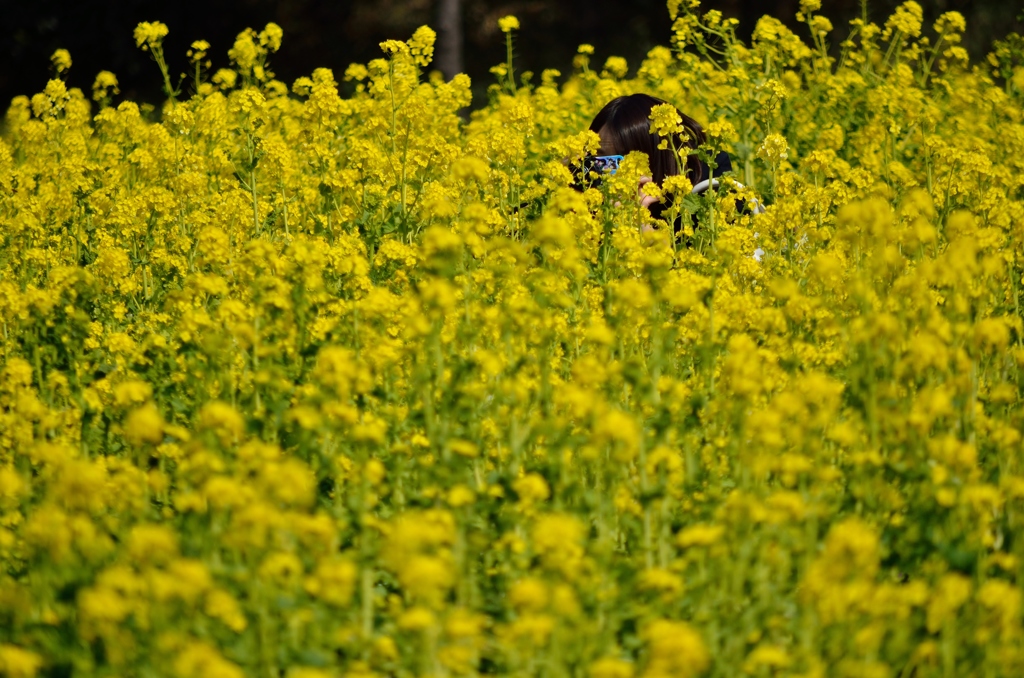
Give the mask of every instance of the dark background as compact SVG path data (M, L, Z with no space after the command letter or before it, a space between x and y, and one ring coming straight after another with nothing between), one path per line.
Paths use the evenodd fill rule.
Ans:
M382 55L377 44L387 38L407 39L419 24L437 25L438 0L206 0L136 0L67 2L56 0L0 0L0 110L5 110L12 96L40 92L51 75L50 56L60 46L69 50L74 63L67 80L90 95L92 81L99 70L112 70L120 80L122 98L159 103L161 78L149 55L136 48L131 32L140 20L163 21L170 28L164 47L173 74L187 69L185 53L193 39L209 40L214 69L229 66L226 54L238 32L247 27L261 28L271 20L284 28L283 49L271 59L271 68L286 84L320 66L332 67L339 81L349 62L364 62ZM668 43L670 28L664 0L509 0L496 2L461 0L464 70L474 79L474 106L484 103L486 86L494 80L487 69L504 60L504 40L495 22L508 13L519 17L522 27L516 38L516 71L557 68L568 74L578 44L586 42L597 47L593 60L598 66L610 55L625 56L634 70L650 46ZM1023 29L1021 0L923 0L926 31L939 13L957 9L968 19L965 45L975 60L985 57L993 40ZM795 24L798 0L704 0L703 9L720 9L725 16L740 18L740 35L746 40L760 15L771 14L787 22L806 40L806 28ZM861 15L861 0L824 0L822 11L835 24L834 43L847 35L849 19ZM880 23L890 14L896 0L872 0L867 8L869 18Z

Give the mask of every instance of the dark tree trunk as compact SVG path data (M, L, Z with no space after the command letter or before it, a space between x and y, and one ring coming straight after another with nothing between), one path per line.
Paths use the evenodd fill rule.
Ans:
M461 0L438 0L437 17L438 36L435 65L443 74L448 81L457 74L463 72L463 34L461 10Z

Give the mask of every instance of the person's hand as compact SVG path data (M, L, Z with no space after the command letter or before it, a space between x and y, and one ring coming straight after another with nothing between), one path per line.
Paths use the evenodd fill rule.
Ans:
M658 198L647 195L643 190L644 185L651 182L653 178L644 176L640 178L638 188L638 196L641 201L641 205L648 208L652 205L660 201ZM622 202L616 201L614 206L620 207Z
M649 208L655 203L659 202L659 199L646 194L643 189L644 185L652 181L652 177L645 176L640 178L638 191L642 206ZM643 232L649 232L655 230L653 226L649 224L643 224L641 228Z
M648 208L655 203L660 202L660 198L653 197L646 194L643 189L644 185L652 181L651 177L644 176L639 179L639 196L641 200L641 205Z
M645 176L640 178L638 188L638 195L641 201L641 205L648 208L652 205L660 201L658 198L646 194L643 190L644 185L652 181L652 177ZM641 228L643 232L649 232L655 230L653 226L649 224L643 224ZM614 206L619 207L621 206L621 202L616 201Z

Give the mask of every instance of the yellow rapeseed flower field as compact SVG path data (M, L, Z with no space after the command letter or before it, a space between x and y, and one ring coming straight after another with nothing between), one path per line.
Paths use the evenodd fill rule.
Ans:
M571 72L518 73L510 61L495 68L488 104L463 120L471 83L430 73L434 31L382 43L382 58L335 73L323 67L289 85L274 78L271 57L287 40L277 25L242 32L228 53L234 68L208 72L205 40L191 45L187 80L174 84L159 22L140 24L133 37L163 78L168 100L158 112L128 101L115 105L117 76L102 71L90 96L63 83L74 56L60 50L43 92L11 102L0 146L0 675L342 678L497 675L590 678L1016 676L1024 675L1024 453L1022 283L1024 242L1024 41L1013 35L976 64L958 44L964 19L953 12L924 27L919 4L908 2L881 26L859 20L837 32L814 0L801 1L800 34L765 16L746 45L735 37L735 23L691 0L669 0L674 38L635 66L582 45ZM727 188L674 201L688 226L677 240L651 222L635 191L648 159L632 154L602 186L577 193L565 163L598 147L588 122L610 98L635 91L659 96L696 118L709 133L702 157L731 154L742 200L760 200L767 211L754 215ZM500 26L511 47L520 23L506 16ZM690 190L678 179L661 187L668 193ZM663 108L656 125L678 124Z

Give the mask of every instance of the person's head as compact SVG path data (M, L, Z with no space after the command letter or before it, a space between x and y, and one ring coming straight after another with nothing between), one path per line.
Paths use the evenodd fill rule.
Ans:
M600 155L625 155L630 152L639 151L646 153L649 159L653 180L660 184L665 177L681 173L670 145L669 149L658 149L661 137L650 129L650 114L654 107L667 102L652 96L638 93L627 96L617 97L604 106L589 127L601 137ZM705 142L705 135L699 123L680 112L684 131L673 140L676 148L695 148ZM701 179L701 165L696 156L690 155L686 161L686 175L695 183Z

